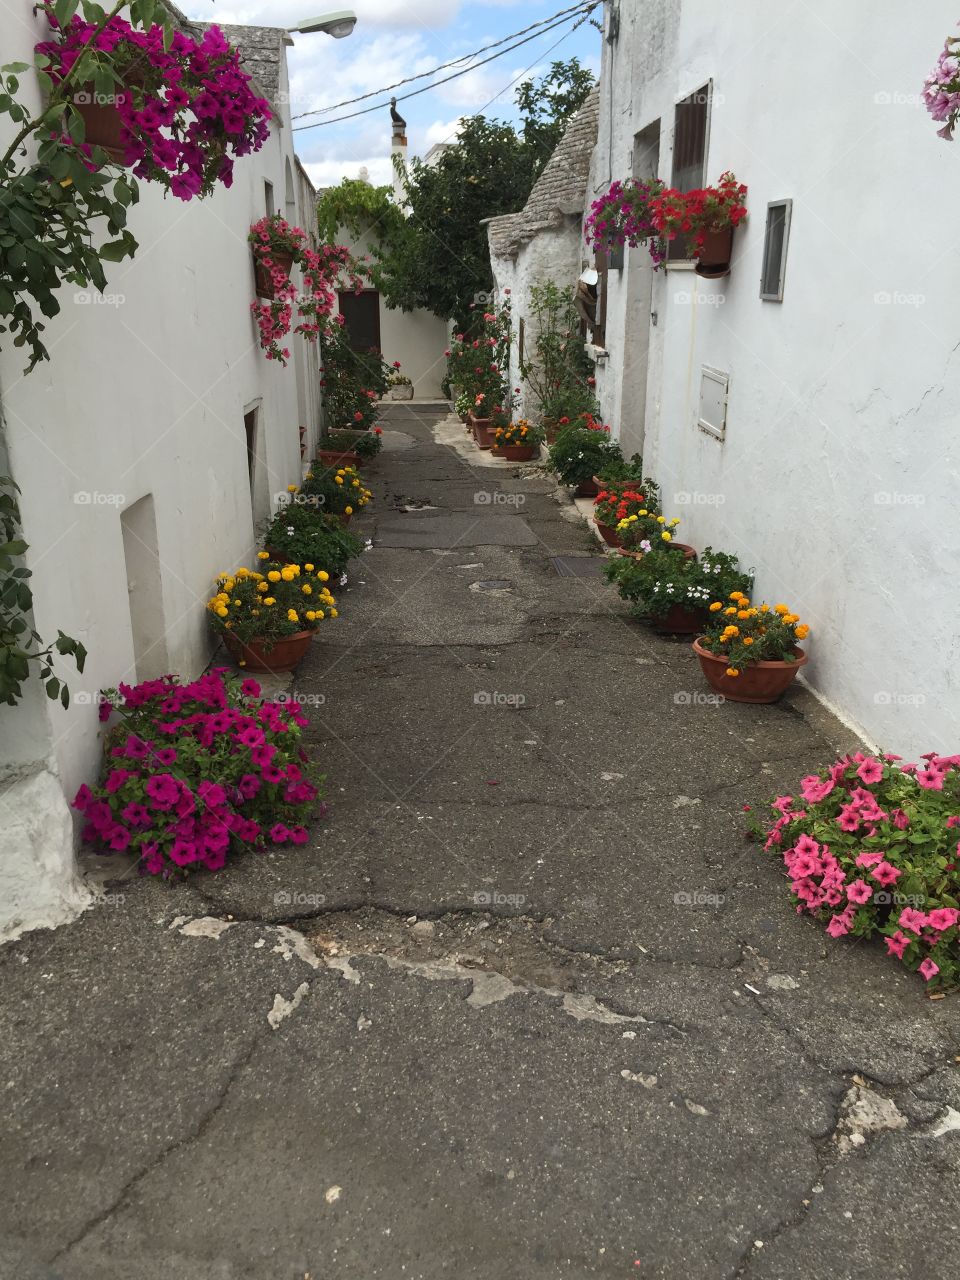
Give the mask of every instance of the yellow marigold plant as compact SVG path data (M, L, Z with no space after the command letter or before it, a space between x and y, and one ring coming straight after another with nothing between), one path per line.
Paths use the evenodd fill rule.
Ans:
M245 644L253 640L273 642L301 631L314 630L324 621L338 616L336 601L329 588L329 573L310 564L300 565L261 560L257 571L242 567L231 573L220 574L216 581L216 591L207 602L208 616L215 631L230 631Z
M715 601L709 606L710 622L706 633L700 640L702 647L727 660L726 675L738 676L745 665L761 661L795 662L798 655L798 642L808 637L809 627L785 604L779 603L773 606L763 603L756 607L742 591L731 592L726 601Z

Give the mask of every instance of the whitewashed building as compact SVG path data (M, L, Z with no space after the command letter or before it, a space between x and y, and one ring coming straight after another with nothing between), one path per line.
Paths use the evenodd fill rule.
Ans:
M667 514L681 516L683 541L730 550L755 571L757 595L790 604L812 627L805 681L868 739L911 758L925 750L957 751L960 719L960 509L956 499L960 470L956 423L960 392L956 210L960 201L960 151L939 137L919 98L922 83L957 21L956 7L940 0L906 12L899 0L817 0L760 11L754 0L646 0L643 5L606 0L598 128L586 206L616 178L654 176L685 190L714 182L727 169L748 185L749 219L736 230L731 275L718 281L700 278L684 260L655 273L642 245L601 273L601 321L590 342L603 414L662 485ZM595 260L583 245L581 263Z
M74 824L67 804L82 781L93 782L100 766L97 690L173 671L192 678L206 666L212 647L203 606L216 573L249 560L255 548L255 525L270 512L272 495L301 478L301 426L306 450L319 438L320 402L317 349L297 338L287 368L266 361L250 309L256 290L247 231L253 221L274 210L314 231L314 193L293 152L285 51L289 37L280 29L226 27L276 114L263 150L237 161L233 188L184 204L145 182L129 223L141 247L133 260L107 265L107 293L61 291L61 314L48 324L45 339L51 358L25 377L23 353L4 342L0 357L0 471L12 474L22 490L23 535L29 545L36 630L48 640L61 628L90 651L83 676L60 661L74 698L68 711L49 701L35 683L20 706L0 708L0 936L69 918L87 899L75 869ZM33 44L47 37L46 22L15 0L2 0L5 61L33 62ZM26 75L21 78L30 108L39 106L39 88Z

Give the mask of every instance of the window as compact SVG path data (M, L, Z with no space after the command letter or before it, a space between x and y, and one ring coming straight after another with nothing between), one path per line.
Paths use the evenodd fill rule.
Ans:
M725 438L727 404L729 387L729 374L720 370L703 365L701 372L701 380L698 419L698 425L701 430L721 441Z
M607 252L597 249L595 253L595 264L597 273L595 318L591 330L591 341L594 346L601 348L605 348L608 286L609 278L609 260Z
M525 354L525 319L521 317L518 324L518 357L520 364L524 364Z
M762 300L782 302L787 249L792 210L792 200L787 199L768 203L760 294Z
M156 678L169 670L164 613L161 566L158 551L158 535L153 496L148 494L123 511L120 518L136 679L140 681Z
M678 190L685 191L702 187L706 180L706 163L712 83L708 83L676 104L674 122L671 185ZM688 261L686 237L678 236L668 244L667 262Z
M264 203L267 216L273 217L275 211L274 187L272 183L264 180Z

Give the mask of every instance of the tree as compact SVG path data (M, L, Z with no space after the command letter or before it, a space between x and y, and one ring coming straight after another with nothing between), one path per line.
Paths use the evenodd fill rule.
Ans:
M402 224L392 226L374 255L377 260L374 274L387 305L408 311L423 307L445 318L453 318L461 329L469 327L471 303L493 290L485 219L520 210L569 121L594 84L591 75L574 60L554 63L540 82L525 82L516 93L522 116L519 130L507 123L478 115L463 120L457 142L445 150L434 165L414 159L404 182L410 215Z

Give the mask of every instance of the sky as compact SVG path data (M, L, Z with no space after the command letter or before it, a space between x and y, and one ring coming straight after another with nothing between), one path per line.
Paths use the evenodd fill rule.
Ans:
M288 49L293 114L333 105L451 61L574 5L574 0L218 0L180 0L187 15L204 21L288 27L344 6L354 9L359 19L351 36L337 41L321 33L294 36L295 45ZM598 75L601 35L587 22L571 33L570 21L487 64L397 106L407 123L410 154L422 156L434 143L454 140L458 119L479 112L515 122L514 83L543 73L552 61L576 56ZM316 186L329 186L366 169L373 183L391 183L389 108L295 134L295 148ZM344 109L345 113L380 101L376 98ZM407 87L414 90L430 82L427 78ZM599 5L592 16L599 21L603 10Z

